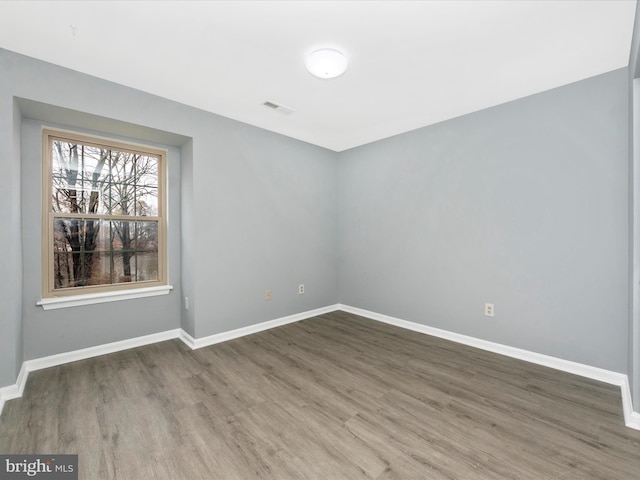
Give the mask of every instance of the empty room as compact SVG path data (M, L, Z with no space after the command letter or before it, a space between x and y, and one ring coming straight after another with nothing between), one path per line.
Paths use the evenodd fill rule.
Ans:
M0 479L423 479L640 480L640 14L635 0L473 1L0 1L0 271Z

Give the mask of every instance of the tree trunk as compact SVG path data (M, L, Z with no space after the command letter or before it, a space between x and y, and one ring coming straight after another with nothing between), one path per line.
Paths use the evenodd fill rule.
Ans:
M73 265L73 277L72 286L89 286L92 273L93 257L97 243L100 224L97 220L84 220L75 218L70 220L70 228L64 227L65 237L71 248ZM107 157L105 151L92 174L92 185L87 212L82 212L82 207L78 200L78 191L76 185L79 171L83 166L79 160L78 145L70 145L70 155L69 168L67 172L67 183L69 190L70 209L71 213L86 213L93 214L97 212L99 204L99 196L96 190L99 184L99 178ZM82 157L85 149L81 147Z
M129 282L131 281L131 257L132 259L131 247L132 241L131 243L130 223L129 221L121 222L121 235L122 247L123 269L124 281Z

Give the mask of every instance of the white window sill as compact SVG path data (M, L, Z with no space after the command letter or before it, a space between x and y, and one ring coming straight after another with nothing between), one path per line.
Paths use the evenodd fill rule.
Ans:
M140 298L153 296L166 295L174 288L170 285L161 286L132 289L108 292L93 293L63 297L47 298L43 298L35 304L41 306L46 310L64 308L87 305L110 302Z

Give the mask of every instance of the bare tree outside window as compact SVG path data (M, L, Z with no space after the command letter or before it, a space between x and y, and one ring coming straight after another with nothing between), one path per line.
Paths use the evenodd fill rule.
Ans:
M49 292L62 292L83 287L102 287L134 283L163 281L161 246L163 226L160 214L163 156L155 153L139 151L72 138L48 135L48 170L50 174L50 201L48 206L49 248L47 258L50 271Z

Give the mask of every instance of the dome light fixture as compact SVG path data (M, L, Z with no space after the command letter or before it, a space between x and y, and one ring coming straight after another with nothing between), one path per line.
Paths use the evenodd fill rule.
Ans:
M325 79L329 79L337 77L343 74L346 70L348 65L348 61L345 55L341 52L334 49L327 48L314 51L306 56L305 65L308 71L313 75L319 78Z

